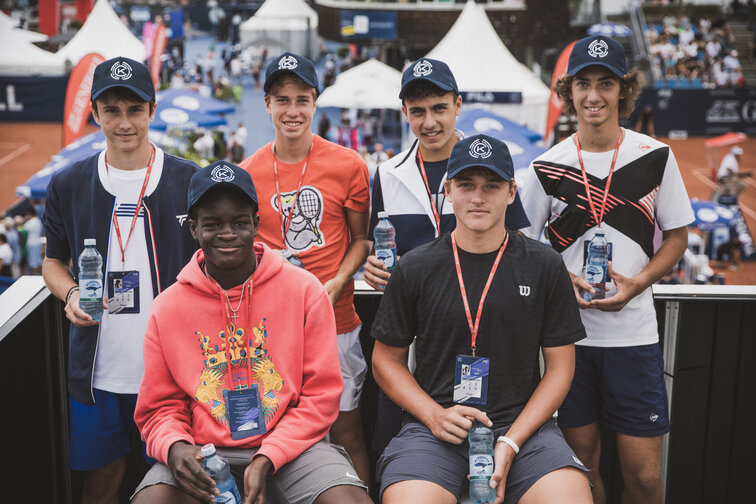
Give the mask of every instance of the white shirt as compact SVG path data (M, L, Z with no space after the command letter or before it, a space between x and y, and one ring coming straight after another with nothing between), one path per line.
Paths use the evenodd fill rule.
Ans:
M12 249L8 243L0 244L0 261L2 262L2 266L10 266L12 263L13 253Z
M35 216L24 223L23 228L28 231L27 245L37 246L41 244L41 238L43 231L43 226L39 217Z
M738 162L736 158L732 153L728 153L728 154L724 156L722 160L718 171L717 176L720 179L725 176L737 174L739 170Z
M139 293L140 313L115 314L103 313L95 362L93 387L115 393L138 394L144 367L143 360L143 339L154 294L152 284L150 263L147 249L148 238L145 234L144 209L140 213L127 246L126 242L139 194L148 168L133 170L119 170L111 166L105 169L104 154L101 154L98 163L98 171L100 182L107 191L116 197L114 208L119 224L122 242L126 246L125 265L121 264L121 253L114 225L110 226L108 257L104 258L106 266L106 274L103 280L104 296L108 293L107 271L139 271ZM164 156L162 150L156 148L152 171L145 195L150 195L157 187L162 173Z

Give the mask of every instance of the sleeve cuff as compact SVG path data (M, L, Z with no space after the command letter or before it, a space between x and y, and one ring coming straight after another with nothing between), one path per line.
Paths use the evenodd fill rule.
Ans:
M263 443L261 447L253 457L253 459L258 456L263 455L270 459L273 465L273 474L284 465L289 462L288 457L284 450L276 445L268 443Z

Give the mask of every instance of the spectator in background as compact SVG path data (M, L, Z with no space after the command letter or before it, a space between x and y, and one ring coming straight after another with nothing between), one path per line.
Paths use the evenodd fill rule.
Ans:
M21 253L21 256L19 264L21 275L27 274L28 252L27 246L28 234L28 230L24 228L25 218L19 214L14 217L14 224L19 237L19 245Z
M8 277L12 277L12 267L13 251L7 240L6 234L0 232L0 276Z
M228 159L230 159L232 163L237 164L241 163L245 157L245 150L239 141L237 137L235 132L232 132L230 140L228 143L227 148Z
M19 234L14 225L12 217L7 217L2 221L5 229L4 233L12 250L13 254L11 259L12 277L17 278L20 276L21 272L20 268L21 258L21 251Z
M241 145L245 145L248 137L248 131L242 122L239 122L236 129L234 133Z
M318 135L324 139L330 140L329 132L331 125L330 121L326 114L322 112L321 117L318 126Z
M725 181L729 178L738 176L740 160L744 150L738 146L733 146L728 154L723 157L716 177L721 181Z
M199 131L200 136L193 144L194 149L202 160L209 160L213 157L215 142L210 132L202 128Z
M43 225L34 208L28 211L28 217L24 225L24 229L28 232L26 245L28 253L27 272L29 274L37 275L41 274L42 256L42 245Z

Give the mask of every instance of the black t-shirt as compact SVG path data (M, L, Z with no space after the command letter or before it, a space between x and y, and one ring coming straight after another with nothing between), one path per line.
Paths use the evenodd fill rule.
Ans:
M561 346L583 339L585 335L570 279L560 255L547 246L518 234L510 233L510 238L485 300L476 346L476 356L490 358L490 371L487 404L478 408L485 411L497 427L513 422L522 410L540 381L539 348ZM455 356L471 354L471 337L455 269L450 235L446 234L407 253L393 271L372 327L372 336L386 345L397 347L407 347L417 334L415 378L422 389L444 407L452 407ZM485 254L472 254L459 249L460 262L473 321L482 292L498 251Z

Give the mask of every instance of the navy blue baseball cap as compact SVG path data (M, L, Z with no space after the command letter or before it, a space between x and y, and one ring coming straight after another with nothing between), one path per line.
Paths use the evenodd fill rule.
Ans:
M451 179L467 168L474 167L481 167L489 169L506 181L511 180L514 176L513 162L507 146L504 142L484 134L473 135L457 142L454 146L447 164L447 178Z
M132 91L143 100L148 102L155 100L155 87L148 68L144 64L125 57L117 57L100 63L94 70L91 91L91 100L94 100L107 90L116 87L123 87Z
M188 192L188 211L211 189L222 186L232 188L242 193L252 203L255 213L258 209L258 203L256 191L252 179L248 172L236 165L225 161L218 161L203 168L194 174L190 181Z
M267 67L263 89L266 94L270 91L274 81L281 75L285 73L289 73L293 74L299 78L307 85L314 88L318 93L318 79L315 67L310 60L294 53L286 52L273 60Z
M425 80L445 91L454 91L458 93L458 89L456 81L448 65L441 61L427 58L422 58L409 65L402 74L401 88L399 98L404 99L408 85L419 80Z
M620 43L607 36L601 35L596 35L584 38L576 42L570 54L567 72L570 76L574 76L583 69L589 66L596 65L602 66L610 70L618 77L622 79L627 72L626 59L624 48Z

